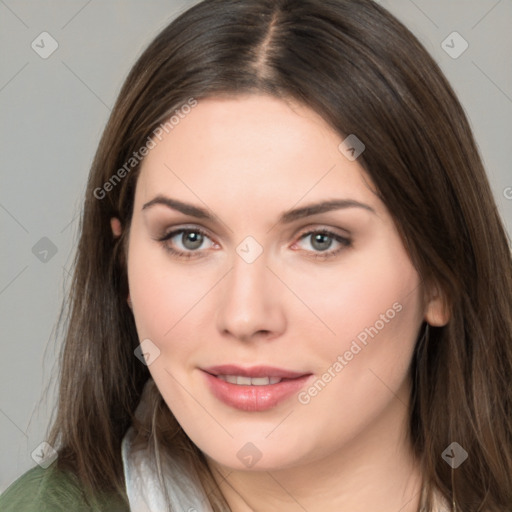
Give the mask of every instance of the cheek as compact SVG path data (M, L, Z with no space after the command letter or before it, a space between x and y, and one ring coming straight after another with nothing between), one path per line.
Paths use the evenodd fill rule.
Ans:
M186 381L186 376L190 368L191 355L198 349L197 319L193 316L207 290L208 275L198 279L197 272L193 277L189 271L175 264L171 265L165 250L136 243L136 238L129 252L128 269L129 286L137 332L140 340L150 339L159 350L158 356L147 368L170 409L174 411L186 411L189 406L189 398L178 383Z
M395 250L392 243L383 243L372 250L350 256L336 270L324 268L314 274L304 272L297 282L296 292L323 323L326 343L318 344L316 350L324 351L324 356L349 349L353 340L358 339L362 345L375 337L388 339L390 344L408 342L421 320L421 304L419 303L420 283L419 277L403 249L399 247Z
M363 424L369 424L390 402L395 394L400 394L408 373L418 329L422 320L420 279L404 251L394 251L389 247L385 250L372 252L372 261L358 262L344 280L323 302L324 311L328 312L327 321L336 334L331 343L318 344L314 350L322 352L321 363L317 369L318 380L301 397L301 402L308 407L313 418L335 402L338 406L330 411L336 426L348 416L357 418L358 428ZM405 395L401 400L408 400Z
M128 277L131 300L139 337L152 339L165 350L165 340L170 339L181 323L186 322L188 313L205 293L205 279L198 279L198 275L193 275L183 267L170 263L169 257L164 249L152 244L137 243L137 239L133 236L133 243L129 249L128 270Z
M187 379L186 375L194 368L197 353L202 353L205 334L214 325L215 303L215 286L219 280L219 273L212 268L202 264L182 265L171 261L165 249L152 245L139 244L135 242L129 253L128 268L129 286L137 332L140 340L149 339L158 347L161 357L148 367L157 384L165 382L160 389L174 388L175 383L169 373L180 379Z

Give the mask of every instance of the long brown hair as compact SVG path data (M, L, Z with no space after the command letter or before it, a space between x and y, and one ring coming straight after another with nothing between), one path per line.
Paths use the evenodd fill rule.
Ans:
M150 372L133 354L139 342L132 315L126 301L128 291L125 244L130 225L139 164L125 166L160 125L189 100L224 95L259 93L298 100L321 115L342 137L354 133L367 147L358 160L370 177L395 222L426 289L436 286L447 296L451 318L445 327L431 328L416 349L411 366L410 440L424 471L425 510L432 511L432 493L438 492L464 512L512 510L512 305L512 264L509 243L464 111L440 69L411 32L384 9L370 0L206 0L189 9L161 32L134 65L120 93L96 153L88 181L69 304L68 328L63 349L58 413L48 442L59 447L58 467L71 470L87 490L98 492L111 489L125 498L120 443L129 426ZM200 451L188 439L153 385L151 417L135 423L140 436L158 449L188 457L195 464L216 512L227 508ZM468 451L468 459L457 469L450 468L441 454L454 441ZM113 238L109 218L118 216L124 229L121 238ZM119 180L111 179L124 165L125 171Z

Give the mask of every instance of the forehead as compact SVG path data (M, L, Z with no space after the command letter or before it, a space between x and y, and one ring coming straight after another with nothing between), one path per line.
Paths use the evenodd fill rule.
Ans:
M269 206L276 203L289 208L303 199L308 202L320 199L347 197L376 204L377 199L368 187L369 180L357 161L350 161L337 149L342 139L317 113L302 105L264 95L252 95L228 98L212 98L202 100L171 129L158 140L143 162L135 202L146 201L156 194L167 194L196 202L200 199L219 204L236 203L248 210L254 205L261 209L262 200Z

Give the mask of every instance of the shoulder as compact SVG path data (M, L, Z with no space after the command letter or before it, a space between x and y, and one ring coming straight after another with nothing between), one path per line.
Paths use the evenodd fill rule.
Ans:
M0 495L0 511L5 512L68 512L72 510L78 512L129 512L128 506L121 503L118 498L105 496L98 501L99 508L87 504L82 489L70 473L62 471L52 465L47 470L37 466L23 474Z

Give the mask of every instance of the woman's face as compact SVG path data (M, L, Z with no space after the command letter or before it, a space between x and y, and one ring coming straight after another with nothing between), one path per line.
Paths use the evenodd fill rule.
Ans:
M408 256L386 207L371 190L372 185L357 160L349 160L338 148L343 139L316 114L306 107L259 95L203 100L162 137L145 158L137 184L128 251L128 274L130 293L138 333L148 358L150 372L170 410L195 444L211 459L230 468L278 469L304 464L338 453L376 429L400 429L408 396L408 370L421 321L433 313L433 303L423 303L421 281Z

